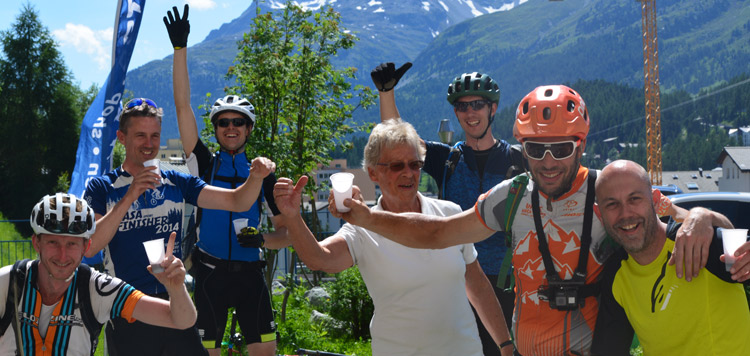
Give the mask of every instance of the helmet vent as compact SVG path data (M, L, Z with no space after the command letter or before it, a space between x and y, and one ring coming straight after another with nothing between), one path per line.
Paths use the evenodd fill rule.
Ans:
M546 120L550 120L551 118L551 109L549 107L545 107L543 110L543 118Z
M529 103L528 101L523 104L523 115L528 114L529 110Z
M570 112L574 112L575 107L575 103L571 100L569 100L567 104L567 111Z
M551 89L547 89L546 91L545 89L544 96L547 97L551 97L553 93L553 90Z

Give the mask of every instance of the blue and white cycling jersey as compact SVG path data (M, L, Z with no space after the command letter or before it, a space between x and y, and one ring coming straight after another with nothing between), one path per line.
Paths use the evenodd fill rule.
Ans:
M182 259L181 242L185 203L196 205L199 194L207 184L198 178L175 171L161 170L163 184L155 189L149 189L132 204L121 222L115 235L104 250L104 265L110 274L119 278L147 294L163 293L167 290L145 269L149 264L142 242L160 238L166 243L172 230L177 233L173 255ZM115 170L91 181L88 185L84 197L95 213L105 215L119 201L124 197L134 178L120 167Z

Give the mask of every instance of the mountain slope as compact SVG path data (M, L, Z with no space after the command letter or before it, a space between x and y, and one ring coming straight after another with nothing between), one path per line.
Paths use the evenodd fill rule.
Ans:
M342 14L343 27L356 34L360 40L354 49L341 54L333 62L338 66L357 67L360 72L358 83L367 85L369 81L369 70L383 60L403 62L414 58L444 29L463 20L517 6L519 0L509 1L505 3L489 0L436 0L414 1L386 0L355 0L341 1L319 0L303 2L303 7L312 10L319 9L321 4L328 3ZM236 43L248 29L257 10L254 2L237 18L213 31L200 43L190 42L188 65L192 89L191 102L197 115L203 112L197 110L198 105L205 103L205 93L212 93L212 101L224 95L223 88L228 84L225 75L237 52ZM126 89L139 96L152 98L164 108L165 113L162 136L165 143L166 138L178 137L172 93L171 64L173 59L169 56L164 59L150 62L129 72L126 81ZM275 11L284 7L282 1L259 2L261 12ZM190 21L199 21L194 14Z
M512 106L537 85L555 83L573 83L579 80L603 80L640 89L643 85L643 64L640 5L634 0L570 0L558 1L536 0L508 2L505 6L492 1L443 0L439 1L352 0L331 3L342 14L343 26L356 33L360 40L354 48L339 56L333 63L359 68L358 84L370 85L369 71L380 62L391 61L399 64L411 59L415 65L400 82L397 97L400 112L426 139L435 139L438 120L455 116L445 99L446 84L460 73L478 71L489 74L499 82L501 91L500 107ZM661 91L683 90L692 93L750 71L750 3L739 0L658 0L657 4ZM203 42L189 47L189 64L194 108L205 101L205 93L212 92L214 98L223 95L224 76L237 50L235 44L255 14L255 5L251 5L240 17L212 32ZM152 97L166 109L162 138L178 137L171 90L171 57L131 70L125 87L140 96ZM356 115L358 121L378 121L376 109ZM278 6L277 2L260 4L262 12ZM511 124L497 120L495 127Z
M445 100L445 90L450 79L464 72L481 71L489 74L499 81L501 92L501 107L513 105L536 86L555 83L572 83L580 79L590 80L601 79L638 88L643 88L643 63L640 7L633 0L603 0L550 2L534 0L508 12L495 13L461 23L443 32L414 60L414 67L402 81L403 86L399 88L398 103L401 114L416 126L422 135L434 140L438 119L454 117L451 108ZM750 4L742 1L714 0L667 1L657 1L660 80L663 91L678 89L696 93L699 89L750 71Z

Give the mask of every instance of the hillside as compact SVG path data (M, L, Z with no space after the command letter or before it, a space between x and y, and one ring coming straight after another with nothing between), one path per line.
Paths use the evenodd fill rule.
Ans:
M538 85L553 83L567 83L575 87L579 80L613 83L629 89L617 89L606 107L604 115L633 120L643 115L642 102L643 65L640 6L633 0L570 0L560 1L534 0L510 2L505 11L483 6L484 15L478 16L466 7L466 2L454 0L444 7L433 1L418 2L390 1L368 2L362 1L334 2L333 6L342 13L344 26L357 34L360 40L356 46L334 62L359 68L359 82L370 85L368 72L381 61L393 61L399 64L411 58L415 65L402 80L397 92L397 101L402 116L415 125L422 136L428 139L437 139L436 128L440 119L454 116L445 98L446 83L463 72L482 71L498 79L501 89L501 108L512 110L522 96ZM663 95L674 93L688 101L703 88L718 86L750 71L750 3L737 0L659 0L657 4L660 63L660 79ZM236 53L235 43L256 12L254 4L236 19L212 32L203 42L190 47L189 64L195 107L205 102L205 92L221 95L226 81L223 76ZM163 138L177 137L171 93L171 57L131 70L125 87L141 96L152 97L165 107ZM642 124L635 122L621 127L622 132L600 133L601 140L614 135L636 142L642 135ZM684 131L685 123L678 119L671 121L666 115L662 129L667 139ZM575 88L580 90L588 102L594 118L592 132L599 130L597 102L588 99L587 88ZM498 137L512 139L509 133L510 119L497 119L495 126ZM373 110L356 115L357 121L377 121L377 112ZM670 99L663 99L662 106L666 108ZM421 3L432 4L428 12ZM615 94L625 94L617 100ZM261 4L262 11L269 9Z
M581 80L603 80L636 88L643 87L643 63L640 7L632 0L550 1L532 0L510 11L482 16L451 27L435 39L414 61L414 66L402 81L397 98L401 114L415 124L422 135L435 139L438 119L454 117L445 98L445 92L449 79L463 72L481 71L489 74L499 81L501 92L501 107L513 105L536 86L554 83L571 83ZM750 71L750 6L747 2L725 0L687 1L666 0L657 2L660 80L663 93L680 90L692 93Z
M506 3L489 0L475 0L468 2L460 0L416 1L383 0L377 1L363 0L333 1L320 0L304 2L307 9L319 9L321 3L329 3L342 14L343 26L360 38L355 48L342 54L334 60L335 65L359 68L359 84L369 85L369 70L384 59L401 62L414 58L443 30L457 23L473 17L515 7L520 0L510 0ZM205 94L211 92L214 99L223 95L223 89L229 82L224 78L237 53L236 43L248 29L256 12L256 4L252 3L239 17L227 23L221 24L217 22L217 29L211 32L203 42L196 43L194 38L190 38L188 63L192 89L191 101L194 109L205 102ZM164 143L167 138L178 137L171 87L171 68L172 58L169 56L161 60L150 62L128 72L125 88L139 96L152 98L164 108L165 116L162 135ZM283 3L278 1L266 1L258 3L262 13L282 8ZM205 21L209 19L198 19L193 14L189 21Z

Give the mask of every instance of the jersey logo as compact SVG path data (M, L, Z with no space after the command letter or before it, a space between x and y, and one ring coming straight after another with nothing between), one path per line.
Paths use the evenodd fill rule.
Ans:
M668 252L665 260L661 268L660 274L655 281L652 288L651 297L651 312L655 313L657 305L661 305L660 306L659 310L662 311L666 309L672 294L677 288L677 285L673 285L665 294L665 287L662 283L664 279L666 272L667 263L671 256L671 252Z
M95 280L95 289L98 294L102 296L108 296L118 291L124 281L120 281L116 283L114 279L110 276L105 274L99 274Z
M544 226L555 269L563 279L571 279L577 266L580 247L580 238L575 230L568 231L551 221L547 221ZM534 230L530 230L521 240L514 251L514 264L516 268L517 278L524 283L538 284L542 281L546 280L544 263L539 250L538 236ZM530 301L538 305L539 301L536 288L530 288L520 297L523 303Z

